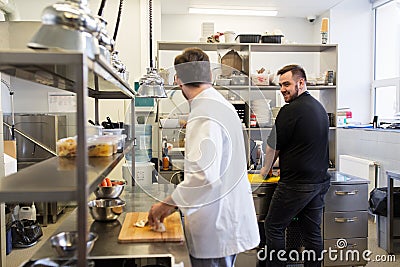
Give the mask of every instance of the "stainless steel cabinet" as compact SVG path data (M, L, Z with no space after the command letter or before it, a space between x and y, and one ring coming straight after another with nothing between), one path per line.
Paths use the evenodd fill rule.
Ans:
M336 172L332 172L331 186L325 197L325 208L323 218L323 226L324 248L328 252L324 258L324 266L355 266L366 265L367 261L362 257L363 253L367 248L368 242L368 213L367 209L368 205L368 180ZM330 250L332 253L328 254Z

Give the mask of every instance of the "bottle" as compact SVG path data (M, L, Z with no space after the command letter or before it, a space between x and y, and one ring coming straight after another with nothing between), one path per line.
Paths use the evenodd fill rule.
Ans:
M250 127L253 128L257 126L257 121L256 116L253 112L250 116Z
M170 160L168 155L168 151L167 142L165 142L165 145L163 150L162 167L163 170L169 170Z
M13 211L13 218L14 222L15 220L19 220L19 213L20 207L18 203L14 208Z
M36 221L36 208L34 203L33 201L31 208L31 220Z
M255 140L257 150L256 155L256 169L261 169L264 165L264 159L265 157L262 146L263 142L262 140Z

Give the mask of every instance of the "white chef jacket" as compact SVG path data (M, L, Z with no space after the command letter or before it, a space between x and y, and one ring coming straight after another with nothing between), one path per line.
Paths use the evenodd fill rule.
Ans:
M185 233L189 251L192 256L198 258L217 258L239 253L256 247L260 241L258 227L251 189L247 176L246 156L241 122L233 106L218 92L213 88L208 88L195 97L190 104L191 110L188 119L186 130L185 157L185 177L183 182L179 184L172 194L172 198L185 215Z

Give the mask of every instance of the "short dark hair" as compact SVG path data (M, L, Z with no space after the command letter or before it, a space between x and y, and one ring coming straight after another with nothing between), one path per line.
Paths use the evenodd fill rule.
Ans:
M207 54L199 48L193 47L184 50L181 55L176 56L174 62L176 73L180 80L186 85L196 87L204 83L208 83L211 84L211 71L209 58Z
M296 77L297 78L303 78L306 82L307 80L305 71L300 65L292 64L291 65L287 65L280 69L277 73L277 75L281 75L289 71L291 71L292 75Z

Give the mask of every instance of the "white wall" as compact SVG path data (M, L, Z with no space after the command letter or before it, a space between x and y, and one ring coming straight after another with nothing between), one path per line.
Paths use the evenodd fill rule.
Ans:
M199 15L191 15L162 15L162 32L161 37L163 41L190 41L194 42L198 41L201 36L201 24L204 22L213 22L215 32L233 31L237 34L250 34L254 33L258 34L262 34L268 31L272 31L279 28L284 34L286 39L292 42L301 43L314 43L313 33L314 23L309 23L306 19L300 18L285 18L263 17L233 16L221 16Z
M370 88L372 80L373 48L373 18L372 7L369 1L363 0L345 0L330 11L331 20L330 27L330 42L339 44L338 84L339 88L338 93L338 107L348 107L352 109L353 113L353 120L367 123L372 121L370 108L371 98Z

